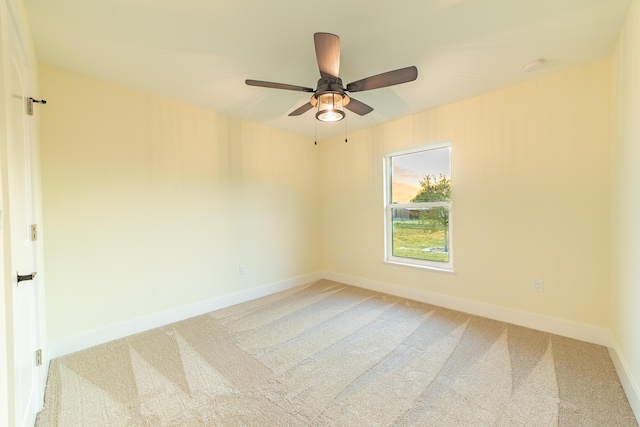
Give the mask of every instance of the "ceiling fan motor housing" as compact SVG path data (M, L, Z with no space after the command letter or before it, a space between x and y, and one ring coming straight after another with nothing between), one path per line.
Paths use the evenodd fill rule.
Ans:
M314 94L311 98L311 103L314 107L317 105L318 99L321 95L332 93L339 94L342 98L342 105L345 106L349 103L350 99L348 95L345 92L341 79L337 78L336 80L324 78L320 78L317 83L317 88Z

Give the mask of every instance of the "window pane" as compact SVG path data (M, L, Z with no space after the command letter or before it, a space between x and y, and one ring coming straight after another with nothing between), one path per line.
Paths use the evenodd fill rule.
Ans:
M392 256L432 261L449 262L449 207L434 207L432 208L409 209L403 208L392 208L392 252Z
M391 203L423 202L450 201L450 147L445 147L391 157Z

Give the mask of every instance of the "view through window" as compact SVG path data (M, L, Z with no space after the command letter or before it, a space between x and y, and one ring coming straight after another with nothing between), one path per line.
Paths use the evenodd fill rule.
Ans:
M451 184L450 143L439 143L388 154L386 158L386 247L386 260L405 264L451 270L452 266L451 225Z

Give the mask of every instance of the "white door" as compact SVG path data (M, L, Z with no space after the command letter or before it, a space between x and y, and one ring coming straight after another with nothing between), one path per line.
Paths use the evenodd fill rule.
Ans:
M9 312L8 330L8 352L13 351L13 358L9 357L9 370L13 363L13 372L9 372L9 411L13 410L13 418L16 426L33 426L36 415L41 406L40 370L36 358L40 340L39 300L38 277L30 278L35 271L36 259L36 243L32 235L35 213L32 169L31 118L27 113L27 100L30 95L30 77L27 58L21 42L15 17L11 10L5 9L2 18L4 46L4 68L6 129L6 148L2 154L5 158L0 166L3 170L2 198L4 215L2 235L3 240L8 240L10 246L4 245L4 277L11 276L11 282L4 285L11 287L6 307ZM12 384L14 392L12 400L11 391ZM19 280L18 275L27 276Z

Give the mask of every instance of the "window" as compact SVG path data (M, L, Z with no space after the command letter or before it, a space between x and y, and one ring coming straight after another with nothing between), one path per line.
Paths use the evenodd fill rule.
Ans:
M449 271L453 271L451 235L452 225L450 143L437 143L401 151L390 153L385 156L385 244L386 250L385 261L407 265Z

